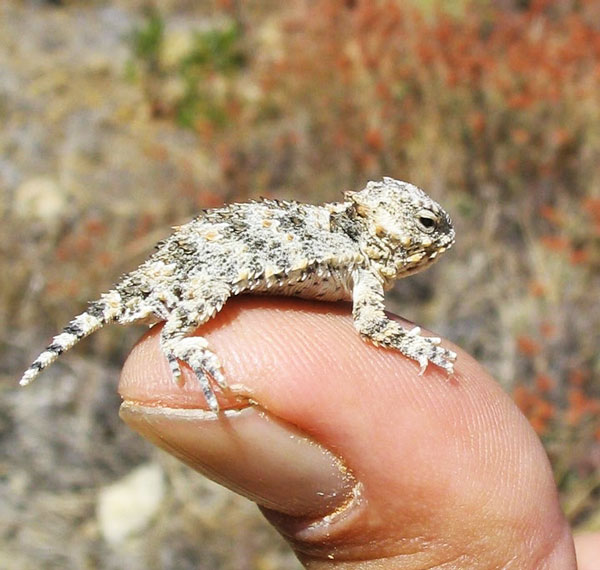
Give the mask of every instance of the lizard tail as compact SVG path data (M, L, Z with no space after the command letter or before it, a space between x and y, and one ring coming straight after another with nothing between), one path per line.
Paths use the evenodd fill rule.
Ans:
M20 386L25 386L32 382L42 371L50 365L63 353L88 336L108 323L117 319L120 313L119 303L115 297L118 293L111 291L99 300L91 303L87 311L77 316L65 327L61 333L54 337L52 341L24 373L20 381Z

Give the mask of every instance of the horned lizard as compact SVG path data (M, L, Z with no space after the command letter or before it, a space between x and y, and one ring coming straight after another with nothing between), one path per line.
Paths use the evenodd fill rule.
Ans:
M160 344L176 382L181 378L181 363L187 364L196 374L209 407L216 413L219 409L215 389L227 390L228 386L218 358L210 349L205 338L189 335L220 311L229 297L242 293L288 295L325 301L352 300L354 324L361 336L380 346L394 348L418 362L421 375L430 362L452 373L456 354L440 346L440 338L421 336L419 326L409 330L387 317L384 311L384 292L390 289L396 279L413 274L429 266L453 244L455 235L449 216L440 206L414 185L387 177L380 182L369 182L364 190L344 193L344 201L319 205L265 199L246 203L237 203L205 211L187 224L177 227L172 235L157 245L157 251L139 267L123 277L113 288L91 303L86 311L75 317L30 366L19 383L27 385L61 354L94 331L113 321L120 324L165 322L160 334Z

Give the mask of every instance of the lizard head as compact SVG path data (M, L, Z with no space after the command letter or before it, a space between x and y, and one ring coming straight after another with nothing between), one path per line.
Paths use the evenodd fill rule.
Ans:
M369 182L365 188L358 192L346 192L346 197L366 226L368 232L367 255L376 261L377 252L387 258L384 262L387 268L385 277L393 279L399 276L418 272L437 260L438 256L452 246L455 236L451 221L448 215L441 207L419 188L411 184L384 176L383 181Z

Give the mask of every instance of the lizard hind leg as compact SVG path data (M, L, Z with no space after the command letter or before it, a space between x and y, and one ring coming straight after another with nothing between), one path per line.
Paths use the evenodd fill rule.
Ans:
M215 382L221 390L226 390L228 386L218 357L209 349L207 340L200 336L190 336L199 326L208 320L221 309L229 294L224 290L217 300L213 297L207 301L205 296L201 307L211 307L207 310L194 311L184 303L170 314L161 332L160 341L161 348L167 359L175 381L179 384L181 376L180 362L187 364L196 374L207 402L212 411L219 412L219 407L211 380Z
M161 333L161 347L168 361L175 381L180 382L181 374L180 361L188 365L194 372L200 384L206 400L212 411L218 412L219 408L214 389L211 383L212 378L222 390L228 388L221 369L221 365L217 357L208 347L208 343L205 338L198 336L185 336L178 331L173 334L169 330L167 322Z

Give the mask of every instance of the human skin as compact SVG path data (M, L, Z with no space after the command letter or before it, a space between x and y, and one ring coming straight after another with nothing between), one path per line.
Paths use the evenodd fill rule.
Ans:
M237 297L201 330L220 359L228 380L237 396L219 397L222 410L245 410L223 413L217 421L209 413L194 373L185 369L183 386L175 385L158 344L159 326L149 331L135 347L124 365L120 386L123 419L144 436L194 467L258 502L268 520L283 534L307 569L402 569L461 568L576 569L572 535L559 507L556 489L546 455L535 433L507 395L474 359L445 340L444 345L459 353L453 377L432 365L419 377L417 364L395 351L378 348L362 340L353 329L350 305L319 303L287 298ZM580 570L591 570L584 560L580 558Z

